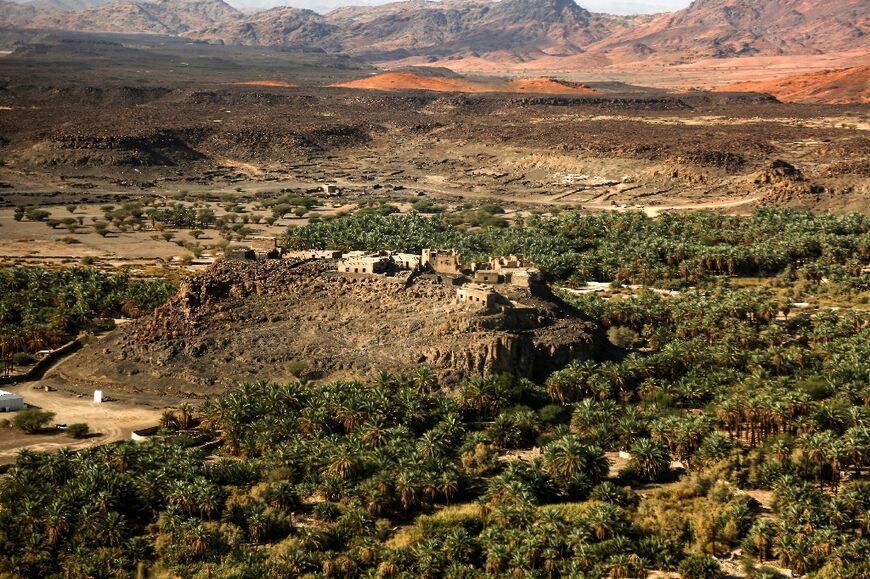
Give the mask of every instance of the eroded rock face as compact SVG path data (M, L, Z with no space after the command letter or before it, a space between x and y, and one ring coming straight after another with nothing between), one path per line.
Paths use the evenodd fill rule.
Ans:
M60 369L62 377L72 382L109 381L120 387L177 394L210 395L238 382L263 379L290 380L290 367L305 363L314 377L364 377L382 370L407 372L425 364L449 381L459 381L477 374L511 372L538 380L576 358L589 358L597 348L598 329L545 289L505 289L506 296L519 307L481 313L456 301L454 286L437 276L403 277L345 276L334 271L334 264L326 262L299 264L282 261L253 263L225 261L183 284L176 296L152 314L119 329L100 343L89 346Z

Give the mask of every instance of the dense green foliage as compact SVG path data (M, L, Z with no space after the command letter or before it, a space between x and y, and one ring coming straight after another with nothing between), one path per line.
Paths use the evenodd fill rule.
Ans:
M870 485L861 479L870 465L869 415L852 390L832 385L775 420L745 410L746 422L733 438L726 433L735 426L718 409L727 400L741 398L743 390L723 388L716 405L691 404L701 412L682 410L683 398L621 380L606 363L588 365L600 385L592 397L575 388L567 425L554 410L566 392L540 386L507 376L473 380L452 394L443 391L425 370L412 377L383 375L370 382L245 384L200 409L201 429L217 428L223 437L222 458L210 461L203 450L188 448L190 436L140 445L124 443L76 453L38 454L23 451L16 466L0 482L0 547L0 568L28 577L106 577L141 566L192 577L325 577L641 576L649 569L682 570L700 577L717 576L708 559L691 554L720 555L740 546L760 561L773 559L800 573L821 568L824 577L857 577L870 548L860 534L867 531ZM670 467L660 463L664 451L696 473L641 500L625 485L670 476ZM611 482L603 450L630 443L634 456L627 469ZM778 523L760 517L759 505L740 488L773 489ZM163 422L170 429L194 425L188 406ZM536 444L544 445L530 462L497 459ZM778 425L748 444L754 420ZM868 340L855 340L850 346L866 353ZM828 337L841 351L849 337Z
M134 279L124 275L110 275L91 268L73 268L52 270L36 267L16 267L0 270L0 360L18 352L34 352L40 349L56 347L81 331L91 328L96 318L136 317L150 311L164 302L175 290L174 285L165 280L150 280Z
M591 280L684 286L718 275L782 275L796 279L849 278L857 291L870 291L870 275L860 275L862 263L870 259L870 218L855 213L844 217L765 209L756 211L750 218L730 217L711 212L662 215L652 220L641 213L582 215L572 213L550 218L535 216L517 220L512 227L487 227L472 229L454 226L445 215L428 218L417 215L375 215L352 216L288 230L284 239L292 248L319 248L418 251L426 247L450 247L459 249L466 259L522 252L553 279L581 282Z
M242 385L196 410L184 404L160 420L168 438L140 445L122 443L75 453L24 453L0 483L0 571L23 577L116 577L135 573L187 577L403 577L630 578L658 569L698 578L724 576L718 560L741 549L749 577L777 577L774 565L822 579L867 577L870 552L870 312L794 309L775 292L804 282L816 295L834 284L854 302L867 292L868 220L858 215L841 218L763 210L745 220L713 214L667 215L655 221L636 215L533 217L514 227L462 228L437 219L376 214L340 218L287 232L289 246L413 250L433 246L460 248L468 258L511 252L527 253L554 279L657 282L682 289L667 295L644 289L608 296L561 294L582 315L597 322L612 343L598 360L577 360L540 385L508 375L481 377L449 389L424 368L411 376L382 374L368 381ZM729 274L769 276L765 289L736 288ZM193 448L198 431L218 433L219 448Z

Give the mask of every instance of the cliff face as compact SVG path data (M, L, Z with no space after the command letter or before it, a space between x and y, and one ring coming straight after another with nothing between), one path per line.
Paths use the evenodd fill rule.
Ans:
M461 381L474 375L509 372L539 380L574 359L594 356L598 330L546 291L511 289L507 293L520 307L483 313L456 302L454 286L434 276L383 278L337 274L331 262L296 264L287 261L262 262L220 262L205 273L185 283L174 298L151 315L121 328L105 339L91 345L59 369L58 377L79 384L196 396L210 395L242 380L288 380L303 365L313 378L365 377L380 371L412 371L420 366L428 366L447 381Z

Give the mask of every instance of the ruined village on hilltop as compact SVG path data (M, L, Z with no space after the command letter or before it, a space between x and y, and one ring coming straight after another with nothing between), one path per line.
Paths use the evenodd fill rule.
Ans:
M284 250L278 246L276 237L259 237L246 240L246 243L227 248L224 259L245 260L285 259L304 261L329 260L337 262L337 270L340 274L355 276L388 276L401 278L410 284L417 275L429 273L445 276L456 289L455 296L458 303L488 311L526 307L498 291L508 288L521 288L528 289L537 284L543 283L541 273L525 256L513 254L505 256L494 257L484 262L463 262L460 252L454 249L423 249L420 254L387 251L383 250L374 252L358 251L343 252L338 250Z

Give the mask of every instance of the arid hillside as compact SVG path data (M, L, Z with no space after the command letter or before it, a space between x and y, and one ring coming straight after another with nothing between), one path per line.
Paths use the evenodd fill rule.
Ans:
M172 0L155 0L148 2L113 2L85 10L65 12L53 12L36 18L27 25L34 28L60 29L87 32L131 32L157 34L198 36L197 31L211 29L217 26L228 24L241 16L239 12L220 0L186 0L179 2Z
M866 105L809 105L782 103L767 94L690 92L674 94L616 83L589 83L588 88L547 79L465 79L449 71L419 70L383 78L372 74L375 70L353 58L286 48L203 45L159 36L97 36L54 32L37 36L42 41L16 45L14 52L0 59L0 181L4 190L0 202L7 207L31 202L16 192L35 192L46 199L55 193L78 199L117 194L172 196L182 190L213 194L319 190L324 182L337 183L346 194L343 202L360 206L387 201L405 208L424 197L434 204L488 203L509 204L522 211L560 207L594 211L640 205L653 215L670 208L723 208L744 212L766 203L834 211L865 210L869 186ZM390 91L328 87L360 79L412 79L412 85L373 86ZM795 167L801 177L786 184L758 176L779 160ZM422 79L453 92L420 91ZM470 85L500 92L465 93ZM99 67L101 82L93 82L95 67Z
M682 62L690 62L705 57L722 58L736 56L828 53L851 50L861 46L868 47L868 33L870 29L870 7L862 0L697 0L685 9L671 14L665 14L650 22L610 38L590 49L608 52L630 49L631 53L654 57L667 57Z
M832 104L855 103L870 103L870 66L834 70L827 70L815 73L783 77L761 82L747 82L730 84L716 89L725 92L762 92L771 94L784 102L826 103Z
M618 16L589 12L573 0L450 0L439 2L413 0L372 7L346 7L323 15L309 10L281 7L246 15L220 0L153 0L145 2L115 2L74 11L63 11L50 6L5 6L0 12L0 22L17 27L78 31L165 34L224 44L291 46L359 56L371 62L416 64L434 63L463 70L523 70L580 71L641 64L659 67L690 64L709 59L830 55L844 63L870 50L870 6L860 0L696 0L686 9L658 16Z
M574 95L597 94L600 92L582 83L573 83L545 77L530 78L499 82L476 82L458 78L424 76L409 72L390 72L371 76L355 80L332 85L333 87L378 90L422 90L438 92L473 93L525 93Z
M511 290L510 297L526 307L486 314L457 302L455 286L435 276L387 278L338 274L334 262L297 264L282 260L260 263L222 261L203 274L185 283L176 296L152 315L122 327L106 339L86 347L82 353L60 367L54 379L88 387L103 384L115 389L200 396L220 391L240 381L269 379L283 380L302 370L315 376L365 377L378 371L412 371L422 364L455 381L482 373L521 371L538 378L568 363L572 358L592 356L596 348L596 328L546 291Z

